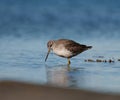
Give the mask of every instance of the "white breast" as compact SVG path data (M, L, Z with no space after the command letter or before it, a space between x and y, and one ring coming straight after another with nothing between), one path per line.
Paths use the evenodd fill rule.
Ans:
M59 56L62 56L67 58L68 57L72 56L72 53L66 49L63 45L60 46L56 48L53 48L53 52Z

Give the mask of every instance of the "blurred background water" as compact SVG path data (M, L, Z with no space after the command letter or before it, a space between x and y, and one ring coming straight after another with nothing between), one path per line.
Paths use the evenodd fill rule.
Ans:
M15 80L28 82L32 83L43 84L50 84L56 86L68 87L80 89L84 89L102 92L120 92L120 62L116 60L120 59L120 47L119 43L120 33L119 35L120 29L120 0L63 0L65 1L59 0L0 0L0 80ZM52 39L58 39L60 38L65 38L74 40L80 43L93 46L93 49L90 50L83 53L78 56L71 59L72 64L71 65L71 69L67 71L67 60L63 58L58 57L51 53L46 63L44 61L47 51L46 43ZM106 63L88 62L84 62L85 59L96 59L100 56L104 56L103 60L104 59L111 59L115 60L115 63Z

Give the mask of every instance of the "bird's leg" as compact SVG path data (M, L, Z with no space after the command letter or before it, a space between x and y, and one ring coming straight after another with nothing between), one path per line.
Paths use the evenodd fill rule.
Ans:
M70 65L71 61L70 63L70 58L68 58L68 63L67 68L69 72L70 70Z
M71 64L70 59L69 57L68 59L68 65L70 65Z

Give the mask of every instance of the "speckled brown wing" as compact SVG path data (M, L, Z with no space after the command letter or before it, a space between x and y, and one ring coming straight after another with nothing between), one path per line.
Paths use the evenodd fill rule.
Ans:
M71 52L75 55L76 55L88 49L89 48L85 45L80 44L71 40L67 43L66 43L65 47Z

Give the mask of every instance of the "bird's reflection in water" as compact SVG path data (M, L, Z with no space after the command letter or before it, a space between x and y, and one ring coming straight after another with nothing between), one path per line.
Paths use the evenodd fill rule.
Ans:
M46 65L46 72L47 76L46 74L47 78L47 84L55 86L66 87L77 87L78 81L77 83L78 79L77 80L78 77L77 73L81 72L80 71L79 68L71 68L71 67L67 65L63 65L49 66Z

